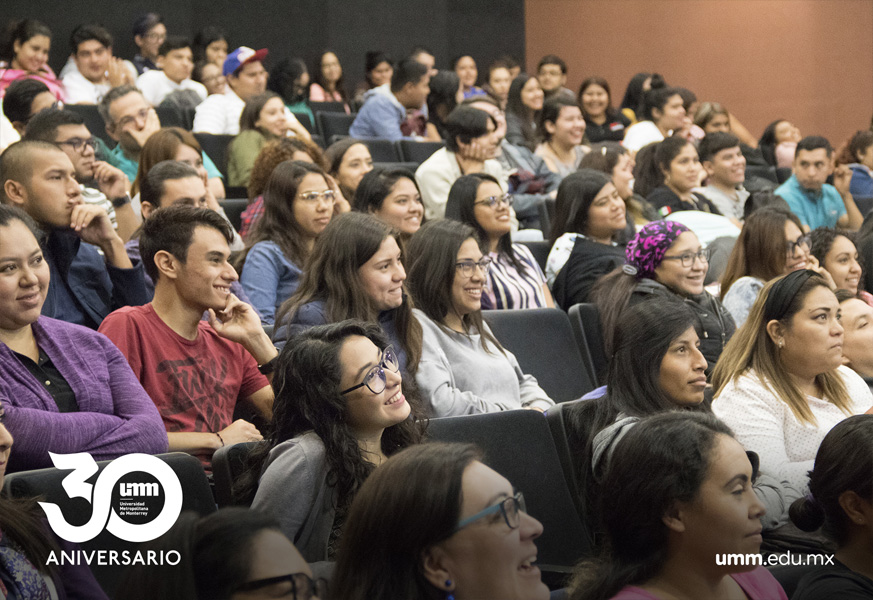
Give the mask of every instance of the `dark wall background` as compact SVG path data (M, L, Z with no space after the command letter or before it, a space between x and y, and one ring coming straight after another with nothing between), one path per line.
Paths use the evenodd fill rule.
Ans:
M350 93L363 77L366 50L384 50L397 59L406 55L415 44L425 45L434 51L438 68L448 68L452 58L466 52L475 57L482 75L490 61L505 53L511 54L523 65L525 58L525 29L524 0L244 0L154 0L147 4L125 0L96 0L66 2L50 0L38 4L31 0L3 0L2 19L29 17L44 21L54 32L50 64L57 72L69 56L68 35L77 24L92 21L103 23L115 37L115 55L131 59L136 49L130 32L133 20L144 11L144 6L163 15L170 34L192 35L204 25L217 25L226 29L232 49L241 45L270 48L267 68L283 56L300 56L312 69L314 60L324 48L336 51L344 68L345 81Z

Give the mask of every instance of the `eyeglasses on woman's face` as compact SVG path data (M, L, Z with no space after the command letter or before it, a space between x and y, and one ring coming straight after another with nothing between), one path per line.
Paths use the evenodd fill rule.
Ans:
M795 255L798 248L802 248L806 251L808 251L810 247L810 243L811 239L809 234L803 234L794 241L786 241L785 244L787 254L790 258Z
M476 262L469 260L461 261L456 263L456 268L465 278L469 278L473 276L474 270L477 266L483 275L485 275L489 272L492 261L491 257L483 257L480 261Z
M298 198L303 201L312 204L319 202L319 200L324 199L328 204L333 205L336 200L336 195L335 191L329 189L320 192L318 191L312 191L300 194Z
M513 200L513 196L507 193L499 196L490 196L478 201L474 202L474 205L485 205L492 209L497 208L500 204L504 204L509 207L512 206Z
M386 371L395 372L399 372L399 362L391 344L383 350L379 365L374 367L368 371L362 382L341 392L341 396L365 386L374 394L379 394L385 390L387 383Z
M517 492L516 494L469 517L460 521L456 527L456 532L478 520L493 514L500 512L507 526L511 529L515 529L519 527L520 523L520 512L526 512L526 505L522 492Z
M262 590L267 587L278 586L286 582L292 584L288 590L280 595L270 595L269 598L281 598L287 600L311 600L315 598L322 600L327 599L327 581L323 578L313 579L304 573L295 573L282 576L260 579L247 582L238 586L234 590L234 594L248 594ZM277 587L277 593L282 589Z
M692 267L696 259L699 259L703 263L708 263L711 253L711 249L705 248L707 249L701 249L695 253L696 252L687 252L677 256L664 256L662 260L678 260L682 267L687 268Z

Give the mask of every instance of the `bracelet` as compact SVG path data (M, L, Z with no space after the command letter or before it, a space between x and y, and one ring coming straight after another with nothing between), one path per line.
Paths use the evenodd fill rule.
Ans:
M225 444L220 434L221 433L216 432L215 435L217 436L221 443L221 446L224 447L225 445Z

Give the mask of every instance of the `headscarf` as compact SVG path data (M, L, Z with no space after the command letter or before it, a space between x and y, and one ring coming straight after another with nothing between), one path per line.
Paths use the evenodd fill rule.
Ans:
M628 243L626 247L626 264L623 269L628 275L635 275L639 278L647 278L654 279L655 269L659 266L668 250L680 235L691 230L684 224L673 221L657 220L645 224Z

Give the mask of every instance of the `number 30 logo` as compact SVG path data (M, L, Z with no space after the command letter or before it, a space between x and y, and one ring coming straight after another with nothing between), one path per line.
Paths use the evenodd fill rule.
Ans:
M105 529L120 539L130 542L147 542L163 535L174 525L181 511L183 496L180 482L172 468L159 458L144 454L129 454L114 460L104 469L93 486L85 481L99 470L93 458L89 453L61 454L48 453L56 469L73 470L61 483L69 498L82 497L92 505L92 516L86 524L79 526L70 525L65 519L61 510L55 503L38 502L45 512L52 530L59 536L72 543L88 542ZM165 497L164 505L159 515L148 523L132 524L124 520L111 506L112 494L117 482L126 475L135 472L145 472L156 478L164 491Z

